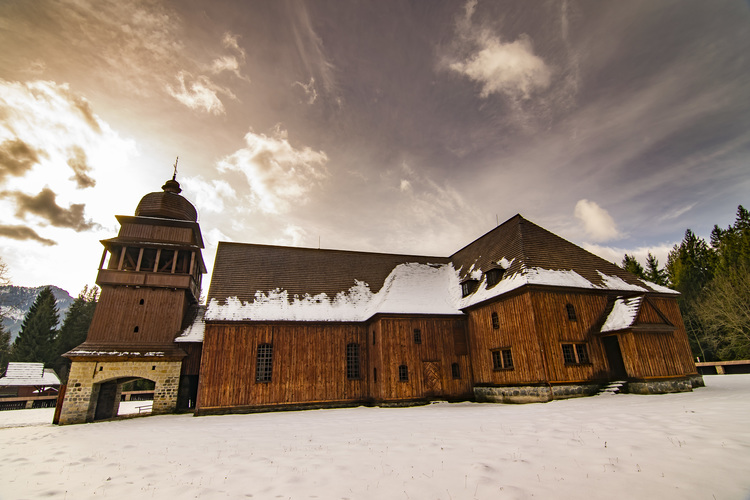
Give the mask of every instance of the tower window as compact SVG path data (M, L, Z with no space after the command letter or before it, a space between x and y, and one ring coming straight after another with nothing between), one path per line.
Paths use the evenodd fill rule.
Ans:
M256 382L272 382L272 359L273 351L272 344L262 344L258 345L256 361Z
M497 330L500 327L499 322L499 318L497 312L492 312L491 317L492 328Z
M566 308L568 319L571 321L575 321L577 320L576 313L574 306L571 304L566 304Z
M377 383L377 368L373 368L373 382L376 383Z
M135 326L133 331L134 333L138 333L139 331L139 327L137 326Z
M144 299L140 299L139 301L139 305L144 305L145 302Z
M346 355L347 371L347 378L350 380L356 380L360 378L360 363L359 344L355 343L351 343L347 345Z
M417 344L421 344L422 342L421 334L421 330L419 329L414 329L413 335L414 343Z
M400 365L398 369L399 375L399 381L402 382L408 382L409 378L408 373L408 369L407 365Z
M454 379L459 379L461 378L460 371L460 367L458 363L452 363L451 367L452 375Z

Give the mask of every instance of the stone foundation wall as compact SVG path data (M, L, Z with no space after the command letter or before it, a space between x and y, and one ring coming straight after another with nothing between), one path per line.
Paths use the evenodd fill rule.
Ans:
M134 360L130 361L74 361L71 366L66 392L60 416L59 425L89 422L94 420L100 384L124 378L143 378L155 382L154 399L152 414L172 413L176 410L177 397L180 375L181 361ZM115 401L115 415L120 401ZM121 386L117 387L117 396L121 391Z
M705 382L704 384L703 376L700 374L696 374L694 375L690 375L689 377L691 384L693 388L701 387L705 387Z
M491 387L475 387L474 392L476 400L480 402L513 403L525 403L546 402L555 399L563 399L593 395L597 393L601 387L599 384L577 384L573 385L535 386Z
M628 382L627 387L627 392L634 394L661 394L681 392L691 392L693 388L693 376L681 378L643 381L636 381ZM700 381L702 384L702 377Z

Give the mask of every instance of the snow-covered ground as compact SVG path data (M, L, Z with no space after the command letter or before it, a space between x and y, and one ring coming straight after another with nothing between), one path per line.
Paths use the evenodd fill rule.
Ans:
M524 405L444 403L408 408L359 408L203 417L169 415L60 427L51 425L52 409L0 411L0 498L121 499L144 498L440 499L591 498L622 499L750 499L750 375L706 376L707 387L688 393L655 396L615 395Z

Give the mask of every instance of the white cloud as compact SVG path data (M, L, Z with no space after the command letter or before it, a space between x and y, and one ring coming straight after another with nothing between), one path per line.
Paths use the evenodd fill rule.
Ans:
M205 211L219 213L223 211L225 206L224 200L229 199L236 199L236 192L227 181L216 179L206 181L200 176L182 178L181 182L187 196L192 198L195 202L196 207L200 211Z
M199 76L190 83L186 84L186 78L192 78L191 74L185 71L180 71L177 76L179 84L176 88L167 84L167 90L170 95L191 109L204 111L216 115L220 115L225 113L225 109L222 101L218 98L217 94L221 92L234 97L227 89L223 89L214 84L207 76Z
M251 190L249 202L264 213L280 213L290 211L292 204L305 204L310 191L328 175L326 168L328 158L324 151L314 151L308 147L297 149L290 144L287 138L287 132L277 127L272 137L250 131L245 137L247 147L241 149L219 161L218 165L220 172L237 171L245 175Z
M618 230L614 221L607 211L594 202L586 199L581 199L576 204L574 212L575 217L583 222L586 234L596 242L602 242L622 237L622 235Z
M509 43L503 43L498 38L484 34L475 40L479 48L465 60L452 63L449 68L466 76L482 85L480 96L485 98L494 93L501 93L513 98L529 99L535 90L543 90L549 87L550 83L551 73L544 61L533 53L533 48L530 38L522 34L516 41Z
M287 224L283 230L283 237L274 239L274 244L278 245L293 246L301 246L307 235L307 232L302 227L292 224Z
M405 179L402 179L400 183L400 190L403 192L409 192L413 189L412 188L410 181Z
M312 76L308 84L304 84L296 80L292 86L299 86L304 92L307 98L307 103L311 105L314 104L317 99L318 95L317 91L315 87L315 80Z
M513 99L529 99L534 91L547 89L550 85L551 71L545 62L534 53L532 41L528 35L522 34L514 42L504 42L489 30L475 25L472 20L476 6L476 0L470 0L465 7L466 15L457 22L458 44L461 48L462 56L448 64L449 68L469 78L483 86L479 96L485 98L492 94L503 94Z

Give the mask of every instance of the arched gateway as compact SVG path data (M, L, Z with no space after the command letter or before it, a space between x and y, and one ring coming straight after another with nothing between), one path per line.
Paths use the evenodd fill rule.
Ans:
M163 191L150 193L143 197L133 216L116 216L122 226L117 237L101 241L105 247L96 281L102 290L86 342L65 354L72 362L58 424L82 423L116 416L123 383L139 377L155 382L153 414L174 412L178 405L178 394L192 394L195 388L188 387L195 378L180 372L187 353L173 341L190 318L199 296L202 275L206 270L201 251L204 247L195 209L181 194L179 183L173 178L162 187Z

